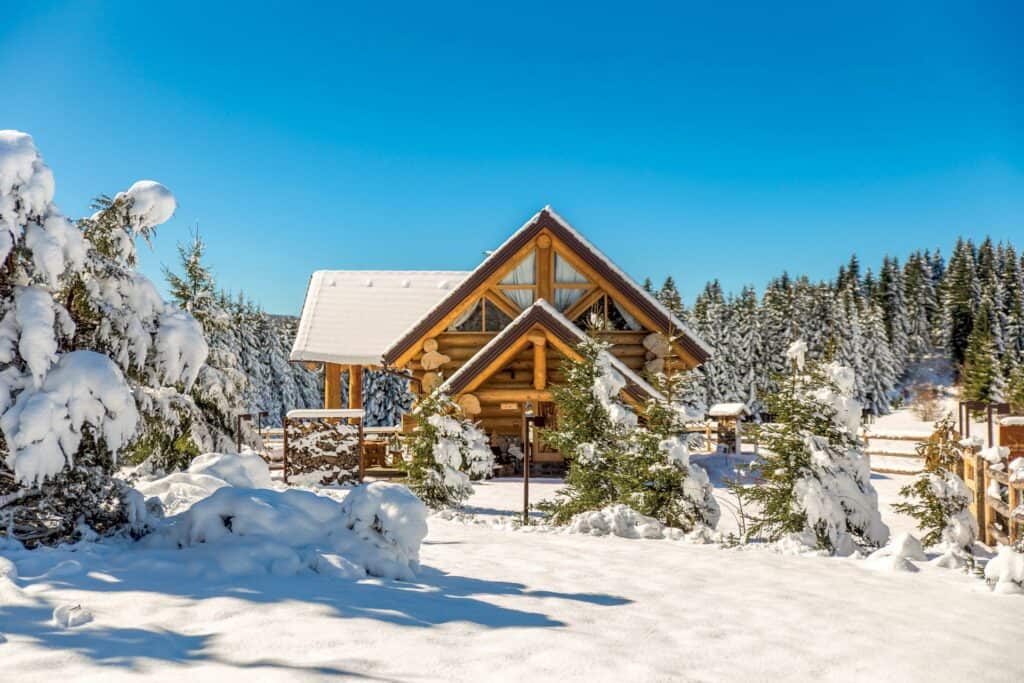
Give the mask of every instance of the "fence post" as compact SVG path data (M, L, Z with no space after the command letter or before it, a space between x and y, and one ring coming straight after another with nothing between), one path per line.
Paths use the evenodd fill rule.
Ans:
M288 423L287 412L282 412L283 437L282 468L283 476L283 480L286 485L288 484Z

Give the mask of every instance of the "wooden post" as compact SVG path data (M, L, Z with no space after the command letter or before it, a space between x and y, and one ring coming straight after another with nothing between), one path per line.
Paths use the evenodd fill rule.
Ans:
M365 457L363 420L360 418L355 418L358 424L359 473L359 483L363 483L365 472Z
M546 234L542 234L537 239L536 269L537 291L537 296L553 304L553 268L552 239Z
M529 525L529 489L530 467L530 457L531 445L529 441L529 418L527 417L525 404L524 402L523 413L523 435L522 439L523 447L523 482L524 486L523 513L523 525Z
M288 484L288 420L286 412L282 412L283 438L283 451L282 455L283 475L283 480L286 485Z
M990 403L987 407L987 417L988 439L988 447L991 448L994 444L993 410L994 406Z
M324 363L324 409L341 409L341 366L333 363Z
M546 344L547 340L543 333L538 332L530 335L529 339L533 344L533 383L534 389L540 391L545 390L546 386L547 367L546 366Z
M362 396L362 374L363 367L360 365L349 365L349 372L348 397L348 409L362 409L363 405Z

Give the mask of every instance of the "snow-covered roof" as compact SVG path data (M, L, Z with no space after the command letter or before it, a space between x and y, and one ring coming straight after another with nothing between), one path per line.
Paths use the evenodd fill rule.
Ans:
M600 269L626 294L641 302L655 318L661 318L666 328L671 327L674 334L680 334L679 342L701 362L712 354L711 348L688 326L676 316L653 295L642 288L609 258L588 240L548 205L535 214L482 262L466 279L462 286L451 292L416 320L394 341L385 354L388 361L393 362L405 352L445 314L466 298L473 289L495 271L534 234L544 227L554 231L562 241Z
M544 299L539 299L523 311L508 325L438 387L438 391L459 392L467 385L471 379L487 365L487 360L493 355L492 350L506 347L531 329L535 323L539 323L562 338L567 343L576 344L586 339L586 334L581 330L562 313ZM626 378L628 392L639 398L645 395L652 398L661 398L661 394L634 371L613 354L609 354L612 367Z
M749 413L747 406L741 402L731 402L727 403L719 403L712 406L707 414L712 417L738 417Z
M295 341L290 356L290 360L366 365L380 365L384 351L417 320L434 307L470 274L464 271L331 271L315 271L310 280Z

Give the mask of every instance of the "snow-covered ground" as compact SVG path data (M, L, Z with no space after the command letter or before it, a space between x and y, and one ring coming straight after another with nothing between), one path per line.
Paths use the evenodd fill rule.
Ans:
M145 675L158 680L230 680L244 675L257 680L317 679L337 675L384 680L898 680L1020 680L1008 657L1001 668L982 654L1013 651L1023 597L992 594L980 579L920 562L916 573L879 571L862 560L783 555L759 547L734 549L666 540L631 540L514 529L511 521L523 504L519 480L497 480L480 484L468 507L471 517L429 519L429 533L420 552L422 567L414 581L332 578L316 573L202 572L172 549L82 544L77 550L0 551L0 604L0 648L4 676L21 681L114 680ZM911 529L913 523L888 511L903 478L875 476L886 522L896 531ZM716 456L701 459L717 479L732 468L729 460ZM554 494L557 480L534 480L532 501ZM725 511L722 527L734 523Z

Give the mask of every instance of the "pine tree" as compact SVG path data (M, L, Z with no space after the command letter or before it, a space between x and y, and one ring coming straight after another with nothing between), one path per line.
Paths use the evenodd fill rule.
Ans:
M404 458L402 467L407 474L406 484L425 503L434 510L461 506L473 492L471 480L491 474L494 458L485 434L470 421L462 417L458 407L450 397L442 392L434 392L421 398L413 412L416 422L415 430L405 437L403 445Z
M193 235L190 243L177 245L182 272L180 277L165 266L163 271L170 289L171 299L182 309L189 312L208 332L216 322L216 318L219 311L215 310L216 298L215 282L211 271L203 260L206 247L197 230Z
M686 443L679 437L685 416L675 399L685 392L686 376L660 374L655 380L668 399L648 401L639 415L620 401L618 395L626 382L611 365L606 343L589 338L578 346L580 361L568 361L565 367L566 383L552 389L559 416L557 427L543 431L545 441L566 455L569 465L564 488L559 491L555 499L538 505L555 523L564 524L580 513L599 510L612 505L625 505L666 525L689 531L699 526L715 526L720 515L706 471L690 463Z
M992 304L987 298L982 302L974 319L973 328L968 338L961 377L963 388L963 396L966 401L1003 402L1006 386L993 337L991 316Z
M943 297L942 337L955 365L960 365L964 363L968 339L974 326L974 318L980 297L980 286L976 271L974 249L970 242L960 239L957 243L945 277L942 281Z
M667 276L662 286L655 297L676 316L681 318L685 316L685 312L681 296L679 292L672 276Z
M412 405L413 397L409 390L409 380L405 377L383 371L365 371L363 383L363 404L366 412L365 419L366 426L394 426L400 424L402 414L407 413Z
M169 433L181 427L156 417L180 405L187 413L192 408L186 393L205 359L206 348L198 323L186 313L169 307L160 299L152 282L136 271L135 238L146 238L173 213L177 202L164 186L145 180L112 198L103 198L97 214L73 226L53 204L54 180L27 133L0 131L0 471L0 497L8 522L3 531L30 545L75 539L87 527L101 533L130 527L139 532L140 497L114 476L119 456L138 442L138 434Z
M917 452L924 462L924 471L899 491L904 501L893 506L895 511L913 517L925 533L921 540L926 547L944 544L948 553L947 562L958 566L970 560L978 532L977 524L970 513L971 493L955 472L961 460L960 436L952 415L947 415L936 423L932 434L927 441L917 446Z
M882 545L889 534L880 517L876 493L870 482L868 460L863 456L857 435L860 407L852 398L854 379L850 370L836 364L804 363L802 353L796 353L792 372L778 380L780 391L765 399L774 422L761 427L760 439L764 447L763 455L750 466L755 485L733 485L732 489L747 510L753 510L748 527L752 535L774 541L795 533L801 543L836 552L852 552L851 539L870 546Z
M873 415L880 415L890 412L889 394L895 387L897 375L897 366L886 335L881 310L877 305L872 304L866 309L864 321L863 349L861 355L865 373L864 386L864 403L867 410Z

